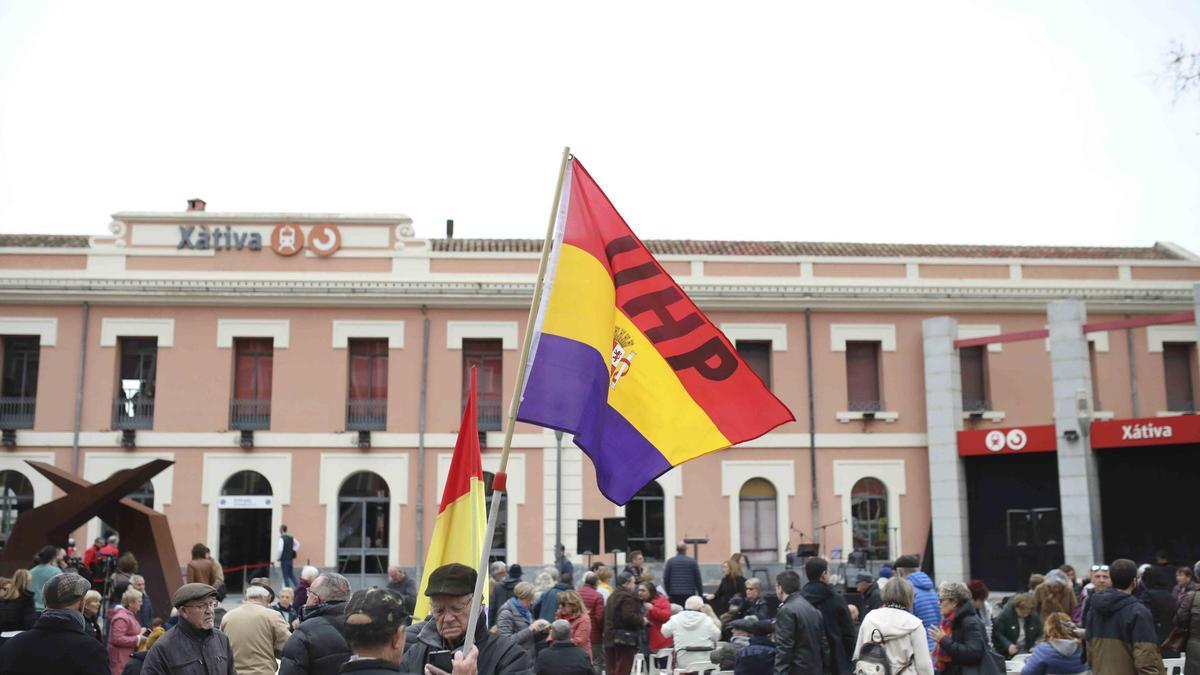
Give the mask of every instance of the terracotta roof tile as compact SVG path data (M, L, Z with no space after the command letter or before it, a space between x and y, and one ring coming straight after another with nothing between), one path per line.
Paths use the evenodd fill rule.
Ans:
M1157 245L1150 247L1098 247L916 244L890 244L822 242L697 240L645 240L646 245L655 255L701 255L912 258L917 257L998 259L1003 258L1047 259L1134 260L1178 260L1183 259L1166 247ZM470 253L493 252L518 253L536 253L541 251L541 239L440 239L432 241L433 251Z

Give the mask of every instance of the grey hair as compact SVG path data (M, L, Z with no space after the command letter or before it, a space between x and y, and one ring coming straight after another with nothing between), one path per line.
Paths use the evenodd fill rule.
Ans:
M320 575L317 580L312 583L314 587L319 584L323 591L317 593L323 601L330 602L346 601L349 597L351 592L349 581L343 576L337 573L331 572L327 572Z
M389 566L388 571L389 573L396 572L402 572L403 568L398 564L394 564Z
M552 635L553 639L560 641L571 639L571 626L569 622L563 619L559 619L554 621L551 627Z
M688 610L697 611L701 610L704 603L702 597L693 595L687 598L685 602L684 609Z
M142 582L146 581L142 575L135 574L130 577L130 582L131 584L135 582L141 580Z
M944 582L939 587L939 599L951 599L956 605L961 605L971 600L971 593L968 587L961 582ZM890 586L892 582L890 580L888 584Z
M143 596L142 592L130 586L121 596L121 605L128 608L130 603L137 601L143 601Z
M751 578L746 580L746 588L752 588L756 590L761 590L762 586L762 580L756 577Z
M489 575L493 577L501 572L506 571L507 567L503 561L495 561L491 563L489 570Z
M299 578L313 582L320 573L316 567L310 565L307 565L302 568Z
M534 585L526 581L521 581L515 585L513 592L513 596L519 599L532 599L534 594Z
M888 580L882 589L880 597L882 602L886 605L894 605L910 609L912 608L914 601L914 589L911 583L906 579L899 577Z
M272 593L266 587L259 585L249 585L244 591L244 600L268 599Z

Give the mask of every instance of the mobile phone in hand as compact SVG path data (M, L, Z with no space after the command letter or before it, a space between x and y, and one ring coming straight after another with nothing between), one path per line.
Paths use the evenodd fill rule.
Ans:
M441 670L447 672L451 672L453 668L453 652L450 650L439 650L428 653L428 663Z

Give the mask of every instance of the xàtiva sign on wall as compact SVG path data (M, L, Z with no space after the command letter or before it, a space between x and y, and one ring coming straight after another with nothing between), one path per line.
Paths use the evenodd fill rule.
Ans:
M341 248L342 238L339 228L331 224L319 224L308 226L307 232L300 224L282 223L275 226L270 237L271 248L276 254L287 257L295 255L306 248L316 256L325 257L331 256ZM196 225L179 225L179 238L177 249L225 251L261 251L264 247L261 233L229 225Z

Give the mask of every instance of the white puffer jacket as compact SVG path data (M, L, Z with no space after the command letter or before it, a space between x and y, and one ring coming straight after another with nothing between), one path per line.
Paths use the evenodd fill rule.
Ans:
M898 673L912 661L912 668L905 669L902 675L933 675L933 666L923 622L911 613L890 606L870 611L863 619L853 657L857 659L863 643L873 641L883 641L885 650L891 663L891 672Z

